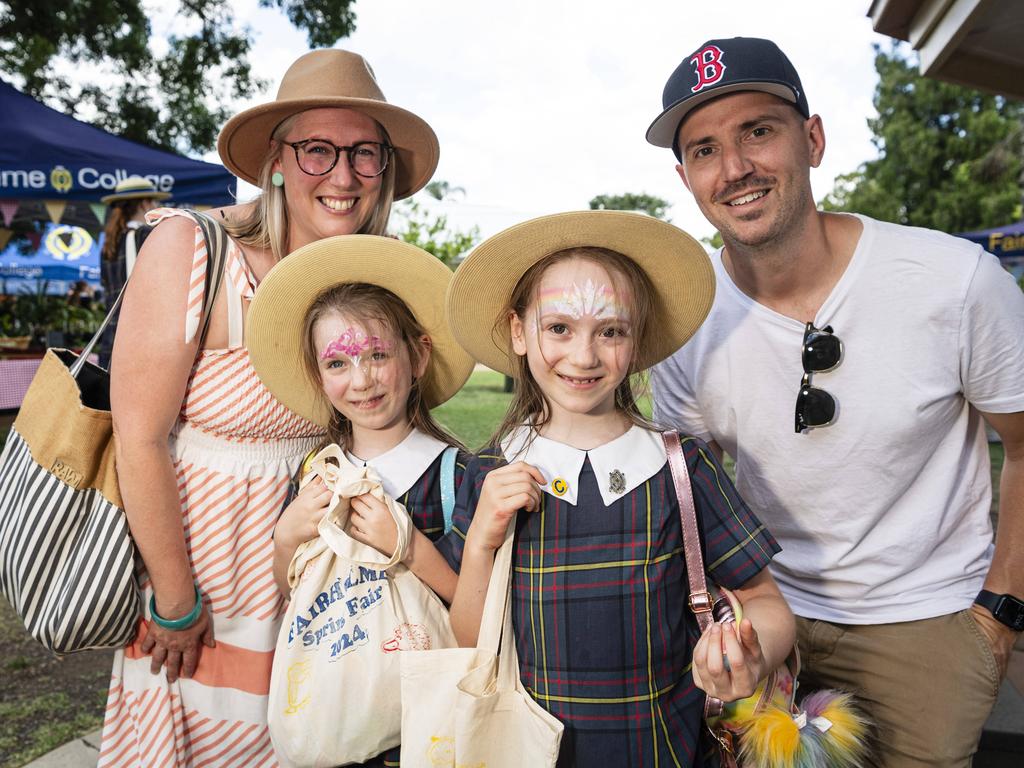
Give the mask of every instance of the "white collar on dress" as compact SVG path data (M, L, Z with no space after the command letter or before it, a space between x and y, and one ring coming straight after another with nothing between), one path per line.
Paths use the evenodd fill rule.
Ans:
M538 468L547 481L543 491L576 506L580 472L588 455L597 480L603 503L607 506L631 491L661 470L667 460L667 454L660 434L635 425L623 435L599 447L586 451L537 435L528 427L519 427L502 442L502 450L507 462L524 461Z
M380 476L385 493L393 499L397 499L411 488L431 464L447 447L446 443L424 433L417 429L413 430L402 442L375 458L365 461L346 451L346 457L358 467L368 465Z

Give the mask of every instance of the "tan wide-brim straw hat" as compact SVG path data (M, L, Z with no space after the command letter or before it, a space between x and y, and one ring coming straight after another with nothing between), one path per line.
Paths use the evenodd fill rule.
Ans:
M100 198L101 203L108 205L115 202L136 199L150 199L161 201L172 197L171 193L157 190L156 186L149 180L140 176L129 176L116 184L114 192Z
M515 375L510 356L510 323L498 315L507 309L515 288L528 269L552 253L575 247L598 247L616 251L633 260L646 274L654 290L645 353L638 362L643 370L676 352L701 325L711 308L715 292L714 271L706 251L695 239L675 226L643 214L617 211L600 210L562 213L537 218L509 228L480 243L460 265L448 289L446 304L447 319L458 341L478 362L507 375Z
M251 362L264 385L287 407L311 421L326 427L332 413L306 375L302 351L304 323L309 309L322 292L341 283L369 283L387 289L402 299L432 340L430 362L421 383L424 401L430 409L450 399L466 381L475 365L450 332L444 317L444 297L453 272L434 256L413 245L392 238L370 235L341 235L320 240L294 251L276 265L259 285L249 309L245 337Z
M321 49L304 54L290 66L283 77L275 101L248 109L236 115L225 124L218 138L218 150L223 163L233 174L256 186L259 171L268 154L271 136L279 124L294 114L315 108L350 108L366 114L384 127L395 150L392 162L396 164L395 200L408 197L426 185L435 171L439 158L439 143L429 124L413 113L387 102L368 63L359 54L337 49Z

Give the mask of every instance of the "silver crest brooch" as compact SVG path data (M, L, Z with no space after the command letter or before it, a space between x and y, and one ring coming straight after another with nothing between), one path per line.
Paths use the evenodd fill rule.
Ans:
M626 482L624 474L619 470L611 470L609 477L609 491L616 494L621 494L625 492L626 486Z

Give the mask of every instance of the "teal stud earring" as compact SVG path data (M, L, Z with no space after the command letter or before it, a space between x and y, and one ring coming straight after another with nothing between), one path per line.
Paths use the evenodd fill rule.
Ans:
M272 174L271 183L276 187L283 187L284 183L284 176L282 172L277 171Z

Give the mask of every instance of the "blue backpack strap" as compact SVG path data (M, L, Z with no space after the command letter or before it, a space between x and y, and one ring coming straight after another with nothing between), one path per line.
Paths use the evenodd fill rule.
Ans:
M441 474L440 483L442 507L444 522L444 533L446 534L453 528L453 515L455 503L455 477L456 461L458 449L454 446L450 446L443 451L440 470Z

